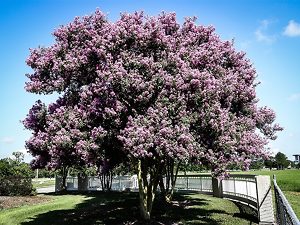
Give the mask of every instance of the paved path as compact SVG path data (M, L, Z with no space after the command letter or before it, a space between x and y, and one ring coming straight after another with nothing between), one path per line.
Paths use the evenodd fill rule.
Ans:
M55 186L48 186L50 187L38 188L37 187L37 192L38 194L47 193L55 192Z

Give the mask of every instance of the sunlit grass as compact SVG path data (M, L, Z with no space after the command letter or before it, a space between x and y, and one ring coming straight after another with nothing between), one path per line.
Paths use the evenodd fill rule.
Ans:
M272 180L274 174L275 176L276 174L276 179L277 183L283 192L284 191L289 191L300 192L300 170L291 169L288 169L284 170L260 170L256 171L238 172L234 172L239 174L243 173L261 175L267 175L271 177Z
M116 192L110 193L101 193L87 194L49 195L51 200L49 202L30 206L26 206L0 211L0 225L19 225L17 224L35 225L44 224L42 225L59 224L63 225L70 224L78 224L82 225L95 224L128 224L132 223L139 224L145 224L139 218L139 202L137 193L120 193ZM165 224L223 224L228 225L235 224L237 225L250 224L249 218L243 218L236 206L230 201L196 193L190 193L188 194L177 194L172 205L163 205L158 200L154 206L152 217L154 222ZM286 170L280 171L274 170L270 171L266 170L261 171L249 171L244 173L273 176L274 173L277 178L277 183L284 192L296 214L300 217L300 170ZM48 187L48 182L40 182L40 184L45 183ZM251 224L255 224L252 220Z
M139 218L139 208L138 193L119 193L121 192L105 193L101 192L99 193L80 195L69 195L53 196L53 200L45 204L40 204L32 206L23 206L23 207L0 211L0 225L19 225L23 224L30 225L52 225L56 224L63 225L67 225L114 224L147 224ZM151 224L210 224L239 225L250 224L250 221L241 215L236 205L226 199L215 198L211 196L194 193L187 193L185 194L176 194L172 204L164 204L158 199L154 205Z
M0 224L3 225L15 225L20 224L26 222L34 221L34 220L37 216L50 211L65 209L74 209L75 205L82 202L87 199L87 197L83 195L66 195L64 196L54 196L53 199L46 203L39 204L27 206L26 205L18 208L14 208L0 211Z
M54 186L55 184L55 179L53 178L49 179L51 178L34 178L33 180L32 178L32 183L34 188L41 188L45 187Z

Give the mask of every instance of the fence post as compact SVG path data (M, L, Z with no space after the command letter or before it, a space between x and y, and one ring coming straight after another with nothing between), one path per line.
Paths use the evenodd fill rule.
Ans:
M272 198L271 184L270 177L268 176L264 176L260 175L255 177L256 178L257 198L258 217L260 224L274 224L274 214Z
M189 183L188 176L186 176L186 189L189 190Z
M222 184L222 180L218 178L212 177L212 183L213 195L214 197L223 198L223 191Z
M122 190L121 185L121 177L122 176L118 175L118 187L119 185L118 191L121 191Z
M78 173L78 191L87 191L88 189L88 176L86 174L82 173Z
M203 191L202 184L202 177L198 177L200 178L200 190Z
M55 175L55 192L59 192L63 190L63 182L61 181L63 181L62 177L60 177L57 175Z

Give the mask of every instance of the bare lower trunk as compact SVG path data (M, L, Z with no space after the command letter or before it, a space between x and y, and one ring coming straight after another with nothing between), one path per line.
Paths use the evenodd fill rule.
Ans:
M68 171L68 167L63 166L62 169L62 191L68 190L67 189L66 179L67 177Z
M142 160L138 160L138 181L139 189L140 209L141 217L145 220L149 220L151 216L152 206L153 208L153 202L155 197L155 193L157 189L159 179L161 171L161 166L159 165L152 165L152 168L147 165L146 161Z
M113 175L111 171L107 171L109 172L101 174L99 176L101 182L101 186L103 191L109 191L111 190L112 182Z
M77 176L78 176L78 191L87 191L88 189L88 176L83 172L79 172Z
M176 182L180 164L180 162L176 163L173 159L168 158L166 161L166 169L165 173L166 177L166 181L165 185L164 185L162 177L161 176L160 182L160 186L161 192L164 197L166 201L166 202L170 202L172 199L174 193Z

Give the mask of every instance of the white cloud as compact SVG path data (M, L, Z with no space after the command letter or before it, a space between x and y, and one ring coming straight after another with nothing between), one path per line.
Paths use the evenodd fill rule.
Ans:
M276 39L275 35L271 35L267 34L267 31L269 27L269 25L273 23L272 21L267 20L263 20L260 22L260 26L256 29L255 34L256 40L259 42L263 42L269 44L275 43Z
M275 39L273 36L269 36L263 33L262 30L259 29L255 31L256 40L260 42L265 42L269 44L273 43L275 40Z
M285 28L283 34L283 35L291 37L295 37L300 36L300 24L294 21L295 20L290 20L288 24Z
M10 144L14 142L14 139L11 137L3 137L0 141L1 142L6 144Z
M299 101L300 99L300 93L295 93L293 94L288 97L288 101Z

